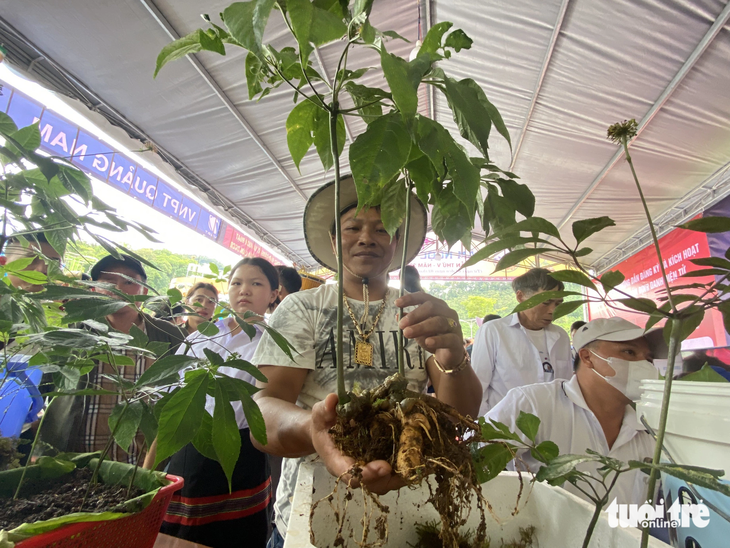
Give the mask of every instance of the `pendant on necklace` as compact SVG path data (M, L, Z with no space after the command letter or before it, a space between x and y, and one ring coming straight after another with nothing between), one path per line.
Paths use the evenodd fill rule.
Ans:
M361 339L357 339L355 345L355 363L362 366L373 367L373 344L367 341Z

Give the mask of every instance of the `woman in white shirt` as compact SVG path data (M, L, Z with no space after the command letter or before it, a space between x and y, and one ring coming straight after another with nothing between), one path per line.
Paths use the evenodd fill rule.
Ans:
M168 472L183 477L185 481L183 489L174 495L162 525L161 532L214 548L225 548L244 545L252 548L265 547L268 524L268 509L271 499L270 475L266 455L255 449L250 441L249 430L242 408L242 403L232 402L240 431L241 452L233 473L231 493L222 468L218 462L204 457L190 443L171 458ZM240 316L249 310L262 317L277 297L279 284L278 272L267 260L256 257L240 260L231 271L228 294L231 308ZM215 322L220 332L212 337L196 332L187 337L188 354L205 359L204 348L218 352L225 359L234 351L241 359L249 360L253 355L262 333L261 328L256 326L256 335L252 338L245 334L232 316ZM255 385L253 377L244 371L221 366L217 372L242 379ZM213 416L214 400L209 397L205 407ZM187 344L182 344L178 353L186 353Z

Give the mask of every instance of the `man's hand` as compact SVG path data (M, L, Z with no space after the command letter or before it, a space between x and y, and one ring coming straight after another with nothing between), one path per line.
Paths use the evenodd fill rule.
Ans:
M329 394L323 401L316 403L312 409L311 422L311 431L312 443L317 453L323 460L329 472L352 487L359 487L361 483L348 473L355 463L353 459L342 454L333 443L329 430L336 422L336 407L339 399L336 394ZM390 465L385 460L378 460L369 463L362 467L362 481L372 493L381 494L403 487L405 483L401 478L394 474Z
M442 300L422 292L405 295L395 301L396 306L403 308L413 306L418 307L399 320L399 326L406 338L415 340L421 347L434 354L439 363L448 369L459 365L464 359L464 347L463 336L457 313Z

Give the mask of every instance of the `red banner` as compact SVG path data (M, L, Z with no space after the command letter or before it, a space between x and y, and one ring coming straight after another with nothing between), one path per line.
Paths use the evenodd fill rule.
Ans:
M660 239L660 248L667 277L671 286L675 286L693 283L705 283L714 281L714 276L686 278L680 277L688 272L705 268L691 263L691 259L710 257L710 251L706 234L682 229L676 229ZM619 286L620 290L632 296L653 299L658 305L664 302L661 298L666 297L661 272L653 244L611 269L621 271L626 280ZM709 348L717 346L725 346L725 334L721 314L714 310L708 312L700 325L695 331L682 345L683 349L700 348ZM589 319L614 316L620 316L642 327L646 324L648 316L637 312L611 308L602 303L589 303ZM626 297L613 290L611 297L616 299Z
M225 234L222 245L230 249L234 252L244 257L260 257L265 259L274 265L282 264L280 260L270 253L264 248L249 238L239 231L228 225Z

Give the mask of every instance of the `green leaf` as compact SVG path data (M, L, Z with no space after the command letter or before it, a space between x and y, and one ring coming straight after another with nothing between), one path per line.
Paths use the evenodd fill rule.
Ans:
M515 447L510 444L501 442L493 442L485 445L477 450L474 459L474 463L476 470L477 478L480 484L485 483L493 479L502 472L510 461L514 458L515 452Z
M546 234L559 239L560 235L559 230L550 222L543 218L537 217L531 217L514 224L501 231L499 235L502 236L508 234L524 232L529 232L533 233L537 232Z
M541 421L538 417L532 414L520 411L515 423L518 429L529 439L534 443L538 430Z
M315 114L313 133L313 141L325 171L331 169L334 164L332 153L330 127L330 122L329 113L318 108ZM336 127L337 147L338 158L343 151L346 138L344 119L342 115L338 115Z
M247 54L245 62L245 71L249 100L252 100L255 96L263 91L261 83L267 76L264 70L265 66L259 57L249 51Z
M19 271L14 273L13 275L18 278L28 283L36 285L40 285L46 283L48 280L47 276L43 273L31 270L26 271Z
M705 266L718 268L726 270L730 270L730 261L719 257L706 257L708 258L691 259L690 262L696 265L701 266Z
M726 383L729 382L725 377L715 371L712 367L705 363L700 370L688 374L680 377L678 380L682 382L722 382Z
M730 484L721 481L720 478L724 475L725 471L684 465L670 464L659 464L647 463L636 461L629 461L629 466L634 469L638 468L647 471L653 469L668 474L681 480L692 484L698 487L710 489L721 493L727 497L730 497Z
M522 443L520 436L515 433L510 431L506 424L492 419L488 422L484 417L480 417L478 422L480 426L482 440L486 441L505 440L510 440Z
M500 187L503 196L510 204L513 208L525 217L532 217L535 206L535 197L527 185L517 183L511 180L500 179L495 182Z
M680 228L706 233L718 233L730 231L730 218L726 217L717 217L710 216L692 220L686 223L679 225Z
M147 448L151 447L152 443L156 438L158 425L152 408L144 401L142 402L142 414L139 427L143 434L146 442Z
M314 132L315 119L320 109L310 101L303 101L292 109L286 120L287 142L290 153L295 164L298 170L300 162L314 142L313 132Z
M588 301L582 300L574 300L562 303L556 307L553 313L553 321L562 317L570 314L574 311L583 306L583 304Z
M705 310L698 306L690 306L681 311L682 320L679 333L679 341L680 343L692 335L699 326L703 320L705 315Z
M572 225L572 231L576 241L576 246L592 235L608 227L615 226L615 222L607 216L602 216L604 217L593 218L576 221Z
M317 46L339 39L347 32L347 26L340 17L333 13L316 7L308 0L287 0L286 7L294 33L300 48L302 60L308 59L312 51L311 43Z
M218 461L223 469L229 484L229 493L232 489L231 480L241 450L241 439L233 408L228 399L228 392L217 382L215 388L215 404L211 434L211 441Z
M277 346L293 361L295 361L292 350L296 351L292 345L275 329L263 323L259 324L269 335L274 341ZM251 327L248 323L247 325Z
M567 296L576 295L582 297L581 293L573 291L565 291L567 290L560 291L556 290L554 291L542 291L532 296L519 304L513 309L512 313L518 312L532 308L549 300L558 299L562 299Z
M231 360L227 360L224 364L225 367L230 367L244 371L248 373L256 379L262 382L267 382L267 377L254 365L247 361L240 359L235 359Z
M563 270L559 271L551 272L550 275L553 279L566 283L574 283L588 288L597 291L597 288L588 276L582 272L575 270Z
M271 11L276 0L253 0L249 2L236 2L225 8L222 14L223 19L232 37L246 49L258 57L263 59L262 54L262 41L265 28Z
M373 0L355 0L352 10L352 15L353 19L363 14L369 17L372 8Z
M616 301L632 309L637 311L651 314L657 310L655 302L650 299L646 298L637 298L632 297L628 298L617 299Z
M546 252L546 250L541 248L529 248L525 249L519 249L508 253L500 259L495 267L494 272L506 269L516 265L529 258Z
M460 270L467 267L472 266L480 262L489 258L493 255L506 249L525 244L534 242L534 239L530 238L525 238L517 236L508 236L492 242L477 251L461 266Z
M452 48L457 53L464 49L470 49L473 42L464 31L460 29L456 29L447 36L444 44L444 48Z
M379 88L372 88L348 81L343 88L350 94L355 105L359 109L359 113L367 124L371 123L382 116L382 100L387 99L392 99L391 94Z
M198 325L197 330L199 332L204 336L211 337L216 335L221 331L214 322L206 321Z
M416 115L418 104L418 99L417 90L421 80L423 73L419 74L407 61L395 55L388 53L382 44L380 53L382 70L390 88L394 103L406 119L412 118Z
M222 41L216 36L211 36L201 29L198 29L189 34L178 39L165 46L160 52L157 58L154 76L155 78L160 70L168 63L192 53L196 53L202 50L213 51L225 56L225 50Z
M224 365L225 361L221 355L217 352L208 348L203 348L204 353L212 365L219 367Z
M429 158L439 174L444 174L444 169L448 170L449 176L453 182L453 194L463 203L466 208L471 226L473 222L480 184L479 170L471 162L469 158L465 153L456 143L453 138L441 124L422 116L417 116L417 134L419 147Z
M209 375L206 370L195 370L186 375L186 386L176 391L170 399L164 406L160 415L158 429L158 444L154 468L163 460L177 452L193 439L199 428L205 408L206 397Z
M419 53L428 53L437 54L442 47L443 36L453 27L453 23L446 21L432 25L423 40Z
M14 141L20 144L24 149L31 150L35 150L39 148L41 143L41 137L39 127L40 122L35 123L20 129L10 135ZM19 152L11 143L7 143L10 149Z
M114 438L119 447L127 453L139 429L142 418L143 410L143 403L139 400L128 405L125 403L119 403L111 412L108 419L108 424L110 432L114 432Z
M565 454L552 459L548 465L540 468L536 476L537 481L547 481L554 485L560 485L566 480L568 475L575 470L576 466L582 463L587 462L595 461L599 460L596 456L588 455Z
M117 312L130 304L124 301L119 301L106 297L98 297L95 299L87 298L69 301L64 305L65 316L63 318L63 322L67 324L82 321L88 319L100 319Z
M491 126L491 121L483 101L487 101L486 96L480 86L473 79L464 79L458 82L451 78L446 78L444 82L446 97L461 135L479 149L484 156L488 156L488 142Z
M247 393L239 392L243 408L244 414L249 425L250 431L254 438L262 445L266 445L267 441L266 428L264 419L258 406L251 396Z
M685 278L689 278L711 276L723 276L728 273L724 269L714 268L709 268L707 269L695 270L687 272L680 277Z
M256 331L255 327L244 319L237 315L233 317L235 318L236 322L249 337L251 340L256 335Z
M606 293L610 292L612 290L617 287L624 282L625 278L623 274L619 271L609 271L600 276L600 281Z
M0 112L0 133L6 136L11 136L18 130L17 126L11 117L4 112Z
M177 375L180 371L197 363L198 359L194 357L185 355L170 355L155 361L139 378L135 384L136 387L149 386L158 386L164 384L170 384L170 379Z
M531 454L535 459L544 463L548 463L559 455L559 447L553 442L549 440L545 440L539 444L533 449L531 449Z
M213 419L210 414L206 411L203 415L199 429L191 443L193 444L196 450L209 459L217 461L218 459L217 455L213 446L212 437Z
M401 116L397 113L391 113L380 118L368 125L365 131L356 138L350 147L349 156L351 170L356 186L371 185L378 187L383 187L396 176L408 160L411 147L411 141L410 136ZM372 205L360 202L359 207ZM362 193L358 187L358 197Z
M395 178L384 186L382 193L382 199L380 207L381 217L384 227L392 239L404 220L405 215L407 191L404 180Z
M170 288L172 289L168 289L166 293L169 298L171 304L174 304L183 301L183 296L179 289L175 288Z

